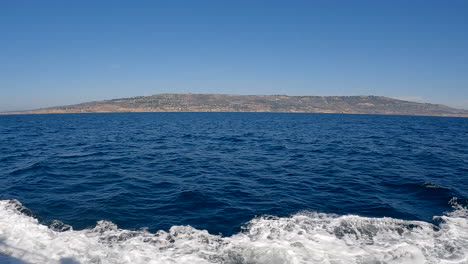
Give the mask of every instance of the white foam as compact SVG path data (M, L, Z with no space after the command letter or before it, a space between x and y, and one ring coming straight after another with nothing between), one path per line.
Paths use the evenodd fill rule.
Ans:
M22 208L19 202L12 200L2 200L0 204L0 263L59 263L63 264L90 263L230 263L266 263L270 264L283 263L427 263L468 263L468 213L466 209L458 208L453 212L439 218L441 223L438 228L429 223L417 221L407 221L389 218L369 218L351 215L340 216L329 214L306 212L283 218L273 217L262 217L251 220L243 232L227 237L212 235L203 230L198 230L188 226L174 226L168 232L162 231L151 233L144 231L132 231L120 229L111 222L99 221L95 228L77 231L72 229L60 232L40 224L37 220L20 212Z

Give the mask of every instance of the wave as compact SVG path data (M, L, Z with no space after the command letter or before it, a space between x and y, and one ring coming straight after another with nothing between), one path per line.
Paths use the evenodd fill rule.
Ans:
M271 264L288 263L328 263L468 263L468 210L460 205L455 198L450 201L454 207L453 211L442 216L433 217L437 224L418 221L409 221L391 218L371 218L352 215L338 215L313 212L301 212L289 217L262 216L251 220L242 228L242 232L228 237L210 234L205 230L198 230L189 226L172 226L170 230L151 233L146 230L133 231L121 229L110 221L99 221L94 228L78 230L57 221L48 226L42 224L17 200L0 200L0 263L58 263L62 264L95 263L105 264L109 263L207 263L244 264L265 263Z

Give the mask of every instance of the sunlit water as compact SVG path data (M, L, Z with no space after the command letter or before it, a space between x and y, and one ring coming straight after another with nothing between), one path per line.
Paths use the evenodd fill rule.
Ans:
M129 114L85 114L0 116L0 243L0 263L300 263L468 263L468 213L466 208L468 193L468 118L311 114L221 113L133 113Z

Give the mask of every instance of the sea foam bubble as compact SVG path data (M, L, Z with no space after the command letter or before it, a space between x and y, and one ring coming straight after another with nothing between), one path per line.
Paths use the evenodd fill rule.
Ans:
M209 234L206 230L198 230L189 226L174 226L168 231L160 231L153 233L144 230L136 231L120 229L110 221L99 221L94 228L80 230L55 222L50 226L43 225L28 213L21 203L15 200L0 200L0 263L57 263L62 264L95 263L218 263L246 264L263 263L273 264L282 263L468 263L468 210L458 205L454 198L454 211L445 215L435 217L439 225L418 221L408 221L390 218L370 218L352 215L339 215L311 212L303 212L287 217L264 216L253 219L244 226L242 232L229 237Z

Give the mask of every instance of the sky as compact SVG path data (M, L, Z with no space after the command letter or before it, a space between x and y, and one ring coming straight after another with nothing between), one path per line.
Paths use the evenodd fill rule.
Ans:
M464 0L411 0L352 0L310 0L306 1L286 0L212 0L96 1L1 0L0 5L0 111L22 110L99 100L164 93L286 94L291 95L377 95L422 102L438 103L468 109L468 1Z

